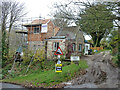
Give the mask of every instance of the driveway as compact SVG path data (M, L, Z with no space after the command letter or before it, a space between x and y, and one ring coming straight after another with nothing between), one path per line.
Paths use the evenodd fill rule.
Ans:
M75 79L68 82L66 82L70 84L65 84L67 85L63 88L117 88L119 87L120 89L120 80L118 80L118 76L119 76L118 74L120 73L120 69L118 68L113 67L110 63L110 62L112 58L111 54L110 56L110 51L104 51L106 52L101 52L101 53L90 56L86 56L82 58L82 59L86 60L89 66L88 70L87 68L87 72L86 74Z

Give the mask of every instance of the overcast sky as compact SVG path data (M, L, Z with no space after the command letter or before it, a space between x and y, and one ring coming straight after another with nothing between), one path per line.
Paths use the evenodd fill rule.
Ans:
M52 18L48 15L51 11L50 7L52 7L52 5L56 2L63 2L64 4L65 0L16 0L18 1L25 4L25 12L29 12L28 13L26 16L26 18L32 18L41 16L47 19L48 18ZM86 40L89 40L91 38L89 36L85 36Z
M27 17L31 18L32 17L37 17L41 16L46 18L50 18L51 17L47 15L49 14L51 10L50 7L52 7L52 5L56 2L61 2L63 3L69 0L15 0L20 2L23 3L24 3L26 8L25 9L27 13L28 11ZM101 1L99 2L104 1L112 1L110 0L79 0L82 1Z
M62 1L64 0L20 0L18 1L25 4L25 11L28 12L27 17L31 18L32 17L37 17L41 16L46 18L50 18L51 17L47 15L49 14L51 10L50 7L52 7L52 6L55 2Z

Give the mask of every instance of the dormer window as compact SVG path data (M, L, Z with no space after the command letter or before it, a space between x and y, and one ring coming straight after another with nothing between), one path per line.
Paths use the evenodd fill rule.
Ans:
M34 33L40 33L40 31L39 27L34 27Z
M42 24L41 34L42 33L47 33L47 24Z

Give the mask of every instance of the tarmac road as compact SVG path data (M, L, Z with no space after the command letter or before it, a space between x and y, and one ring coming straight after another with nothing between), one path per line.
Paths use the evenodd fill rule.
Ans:
M19 85L12 84L6 83L0 83L0 89L1 90L1 89L6 90L6 89L9 90L10 88L17 89L19 88L19 90L29 90Z

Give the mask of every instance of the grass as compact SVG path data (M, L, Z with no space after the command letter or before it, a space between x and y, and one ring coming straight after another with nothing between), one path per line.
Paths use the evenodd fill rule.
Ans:
M108 51L110 49L102 49L104 50L100 50L96 52L94 52L94 54L97 53L95 54L102 52Z
M8 73L8 70L11 70L13 63L11 63L7 64L3 69L2 67L2 75L3 73L2 78L4 79L9 78L13 78L18 76L25 75L26 73L26 69L27 71L28 64L26 64L22 63L21 66L20 66L18 62L16 62L15 67L14 67L16 71L11 74ZM38 73L40 70L41 72L40 63L38 62L36 63L32 63L27 73L28 74L37 73ZM47 61L44 66L44 69L42 71L44 71L53 70L55 67L55 63L57 62L53 61ZM70 65L70 62L65 62L64 60L63 65L63 66Z
M81 60L79 63L79 65L72 63L74 64L68 64L70 65L63 66L62 71L61 73L57 73L56 74L55 69L54 69L47 71L43 71L45 72L40 71L40 70L35 73L34 72L25 76L26 75L22 76L18 76L14 78L6 79L3 80L3 82L8 82L13 83L22 84L34 87L41 87L39 86L44 87L50 87L54 85L59 84L59 83L67 81L73 78L76 74L80 74L80 70L82 70L86 68L88 68L88 66L86 62L87 61Z
M113 66L117 67L120 66L118 62L118 55L114 55L112 58L112 62Z

